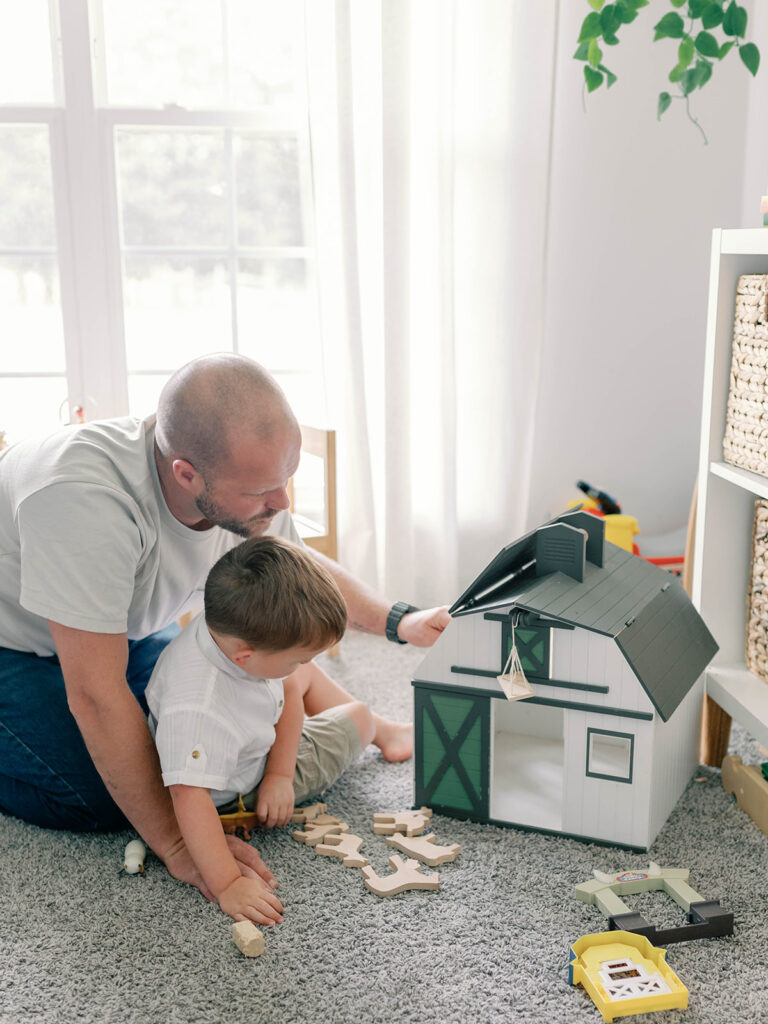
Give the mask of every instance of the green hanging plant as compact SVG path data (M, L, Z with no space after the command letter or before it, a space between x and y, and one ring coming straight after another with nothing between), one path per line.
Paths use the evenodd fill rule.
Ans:
M747 10L732 0L726 6L726 0L669 0L672 9L654 26L654 40L669 39L678 41L676 62L669 75L669 81L677 86L677 93L662 91L658 97L657 116L659 120L675 99L683 100L689 118L701 132L706 145L706 135L690 109L690 96L697 89L703 88L711 78L715 61L722 61L734 47L748 71L754 76L759 69L760 53L755 43L745 41L748 18ZM583 21L574 58L584 62L585 89L591 93L605 83L609 89L618 78L604 65L601 45L614 46L619 43L618 32L622 26L633 22L641 8L648 6L650 0L617 0L613 4L602 0L586 0L592 9Z

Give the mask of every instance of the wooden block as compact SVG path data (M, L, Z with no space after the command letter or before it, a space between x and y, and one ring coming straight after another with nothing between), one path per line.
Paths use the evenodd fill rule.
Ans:
M308 822L305 829L293 832L293 838L307 845L315 845L321 842L328 835L348 832L348 825L335 819L327 823L317 823L317 818L313 821Z
M393 855L389 860L389 864L393 869L393 875L379 877L370 865L362 868L366 887L380 897L389 897L406 890L439 890L439 875L436 871L429 875L422 874L420 866L417 861L412 859L404 861L398 855Z
M304 824L309 821L317 818L317 816L327 810L327 805L324 803L316 803L306 807L295 807L294 812L289 823Z
M423 807L418 810L409 810L392 813L374 813L374 834L392 835L399 832L411 836L419 834L425 830L432 815L431 809Z
M435 842L435 834L424 836L407 836L398 834L387 837L386 841L387 845L391 846L431 866L435 866L441 863L453 862L461 851L460 844L453 844L449 846L438 846Z
M233 940L243 954L248 957L255 957L261 955L265 950L265 941L262 933L250 920L233 923L231 932Z
M341 858L344 866L361 868L368 864L368 859L359 854L363 841L361 837L350 833L340 834L331 833L325 836L325 842L314 846L317 854Z

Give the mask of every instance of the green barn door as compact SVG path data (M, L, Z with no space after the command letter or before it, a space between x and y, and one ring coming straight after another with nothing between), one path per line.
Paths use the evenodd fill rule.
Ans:
M428 806L438 811L479 820L488 820L489 800L489 731L490 713L488 697L449 692L415 685L415 804Z

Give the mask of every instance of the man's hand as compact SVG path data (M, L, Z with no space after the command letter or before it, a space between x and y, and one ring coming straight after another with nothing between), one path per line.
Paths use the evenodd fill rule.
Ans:
M259 821L265 828L271 828L288 824L294 809L294 792L292 779L282 775L266 772L258 788L255 806L256 814Z
M415 646L426 647L433 645L451 620L447 606L423 610L405 614L399 623L397 631L400 638Z
M255 881L261 881L271 889L277 888L278 883L256 849L235 836L227 834L225 838L229 851L233 856L242 877ZM170 874L174 877L197 888L207 900L214 902L215 898L204 882L183 840L180 840L161 858Z
M219 896L219 907L237 921L250 920L262 925L269 925L282 922L282 905L270 888L260 879L252 879L241 877L229 885Z

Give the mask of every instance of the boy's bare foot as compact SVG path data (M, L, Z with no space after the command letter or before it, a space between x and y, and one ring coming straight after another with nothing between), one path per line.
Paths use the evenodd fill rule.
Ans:
M411 724L395 722L373 715L376 730L374 735L373 744L379 747L385 760L392 762L401 762L409 759L413 753L413 728Z

